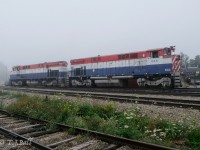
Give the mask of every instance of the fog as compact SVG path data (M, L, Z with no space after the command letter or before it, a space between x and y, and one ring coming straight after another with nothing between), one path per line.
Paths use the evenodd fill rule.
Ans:
M4 82L8 81L8 77L9 75L7 67L2 63L0 61L0 85L6 83Z
M157 0L95 0L34 0L35 1L19 0L15 1L11 0L0 0L0 61L4 63L10 70L12 66L63 60L68 61L75 58L122 53L169 46L176 46L176 53L182 52L187 54L192 58L199 53L200 47L200 8L200 0L169 0L165 1Z

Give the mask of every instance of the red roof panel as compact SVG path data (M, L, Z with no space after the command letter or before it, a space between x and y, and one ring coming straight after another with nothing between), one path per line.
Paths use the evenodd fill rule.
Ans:
M145 58L150 57L150 52L153 51L158 51L158 56L163 56L163 52L164 48L158 48L154 49L149 49L145 51L134 52L121 54L108 55L104 56L100 56L84 58L77 59L73 59L70 61L71 65L85 64L99 62L105 62L121 60L127 60L134 59ZM175 49L174 47L170 47L170 48L173 52Z
M48 62L36 64L27 65L21 66L22 65L18 66L14 66L13 69L14 70L22 70L33 69L42 68L57 67L62 67L60 66L67 67L68 66L67 62L63 61L60 61L56 62Z

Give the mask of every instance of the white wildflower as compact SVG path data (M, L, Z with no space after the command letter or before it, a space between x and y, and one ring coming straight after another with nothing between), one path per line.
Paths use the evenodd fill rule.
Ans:
M150 133L153 131L147 130L146 129L145 134Z
M128 125L124 125L124 128L129 128L129 126Z
M156 128L152 131L155 133L157 131Z
M150 136L151 137L156 137L156 134L155 133Z
M140 110L140 108L138 106L134 109L136 110Z
M166 133L164 132L160 132L160 136L165 137L166 137Z
M144 114L142 114L142 117L147 116Z
M130 117L126 117L127 120L134 118L131 116Z

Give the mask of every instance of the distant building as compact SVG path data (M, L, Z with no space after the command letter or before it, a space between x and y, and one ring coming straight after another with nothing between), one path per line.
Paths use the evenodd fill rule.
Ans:
M198 67L189 67L182 69L182 71L185 75L186 74L193 76L199 76L200 74L200 68Z
M200 74L199 75L200 71L200 68L198 67L188 67L188 73L189 71L191 75L198 77Z

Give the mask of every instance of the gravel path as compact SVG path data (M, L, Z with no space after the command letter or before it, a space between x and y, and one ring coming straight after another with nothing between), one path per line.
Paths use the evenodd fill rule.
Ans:
M142 113L143 113L151 118L153 118L164 119L169 120L173 122L177 122L177 121L181 122L185 122L189 123L194 122L192 123L196 122L196 123L200 124L200 119L199 121L200 115L200 111L195 109L181 108L168 107L160 106L151 105L137 104L132 105L135 107L139 107ZM128 107L127 104L119 104L123 107L126 108Z
M200 124L200 111L195 109L181 108L170 107L162 106L151 105L139 104L131 103L133 104L128 103L124 103L114 102L118 110L126 110L136 108L140 110L143 114L148 116L153 119L163 119L168 120L174 122L185 122L189 124L193 123L197 123ZM107 102L112 102L114 101L108 101L97 99L83 98L81 101L73 97L70 97L72 98L68 98L72 101L79 101L81 102L88 101L94 104L104 104Z

